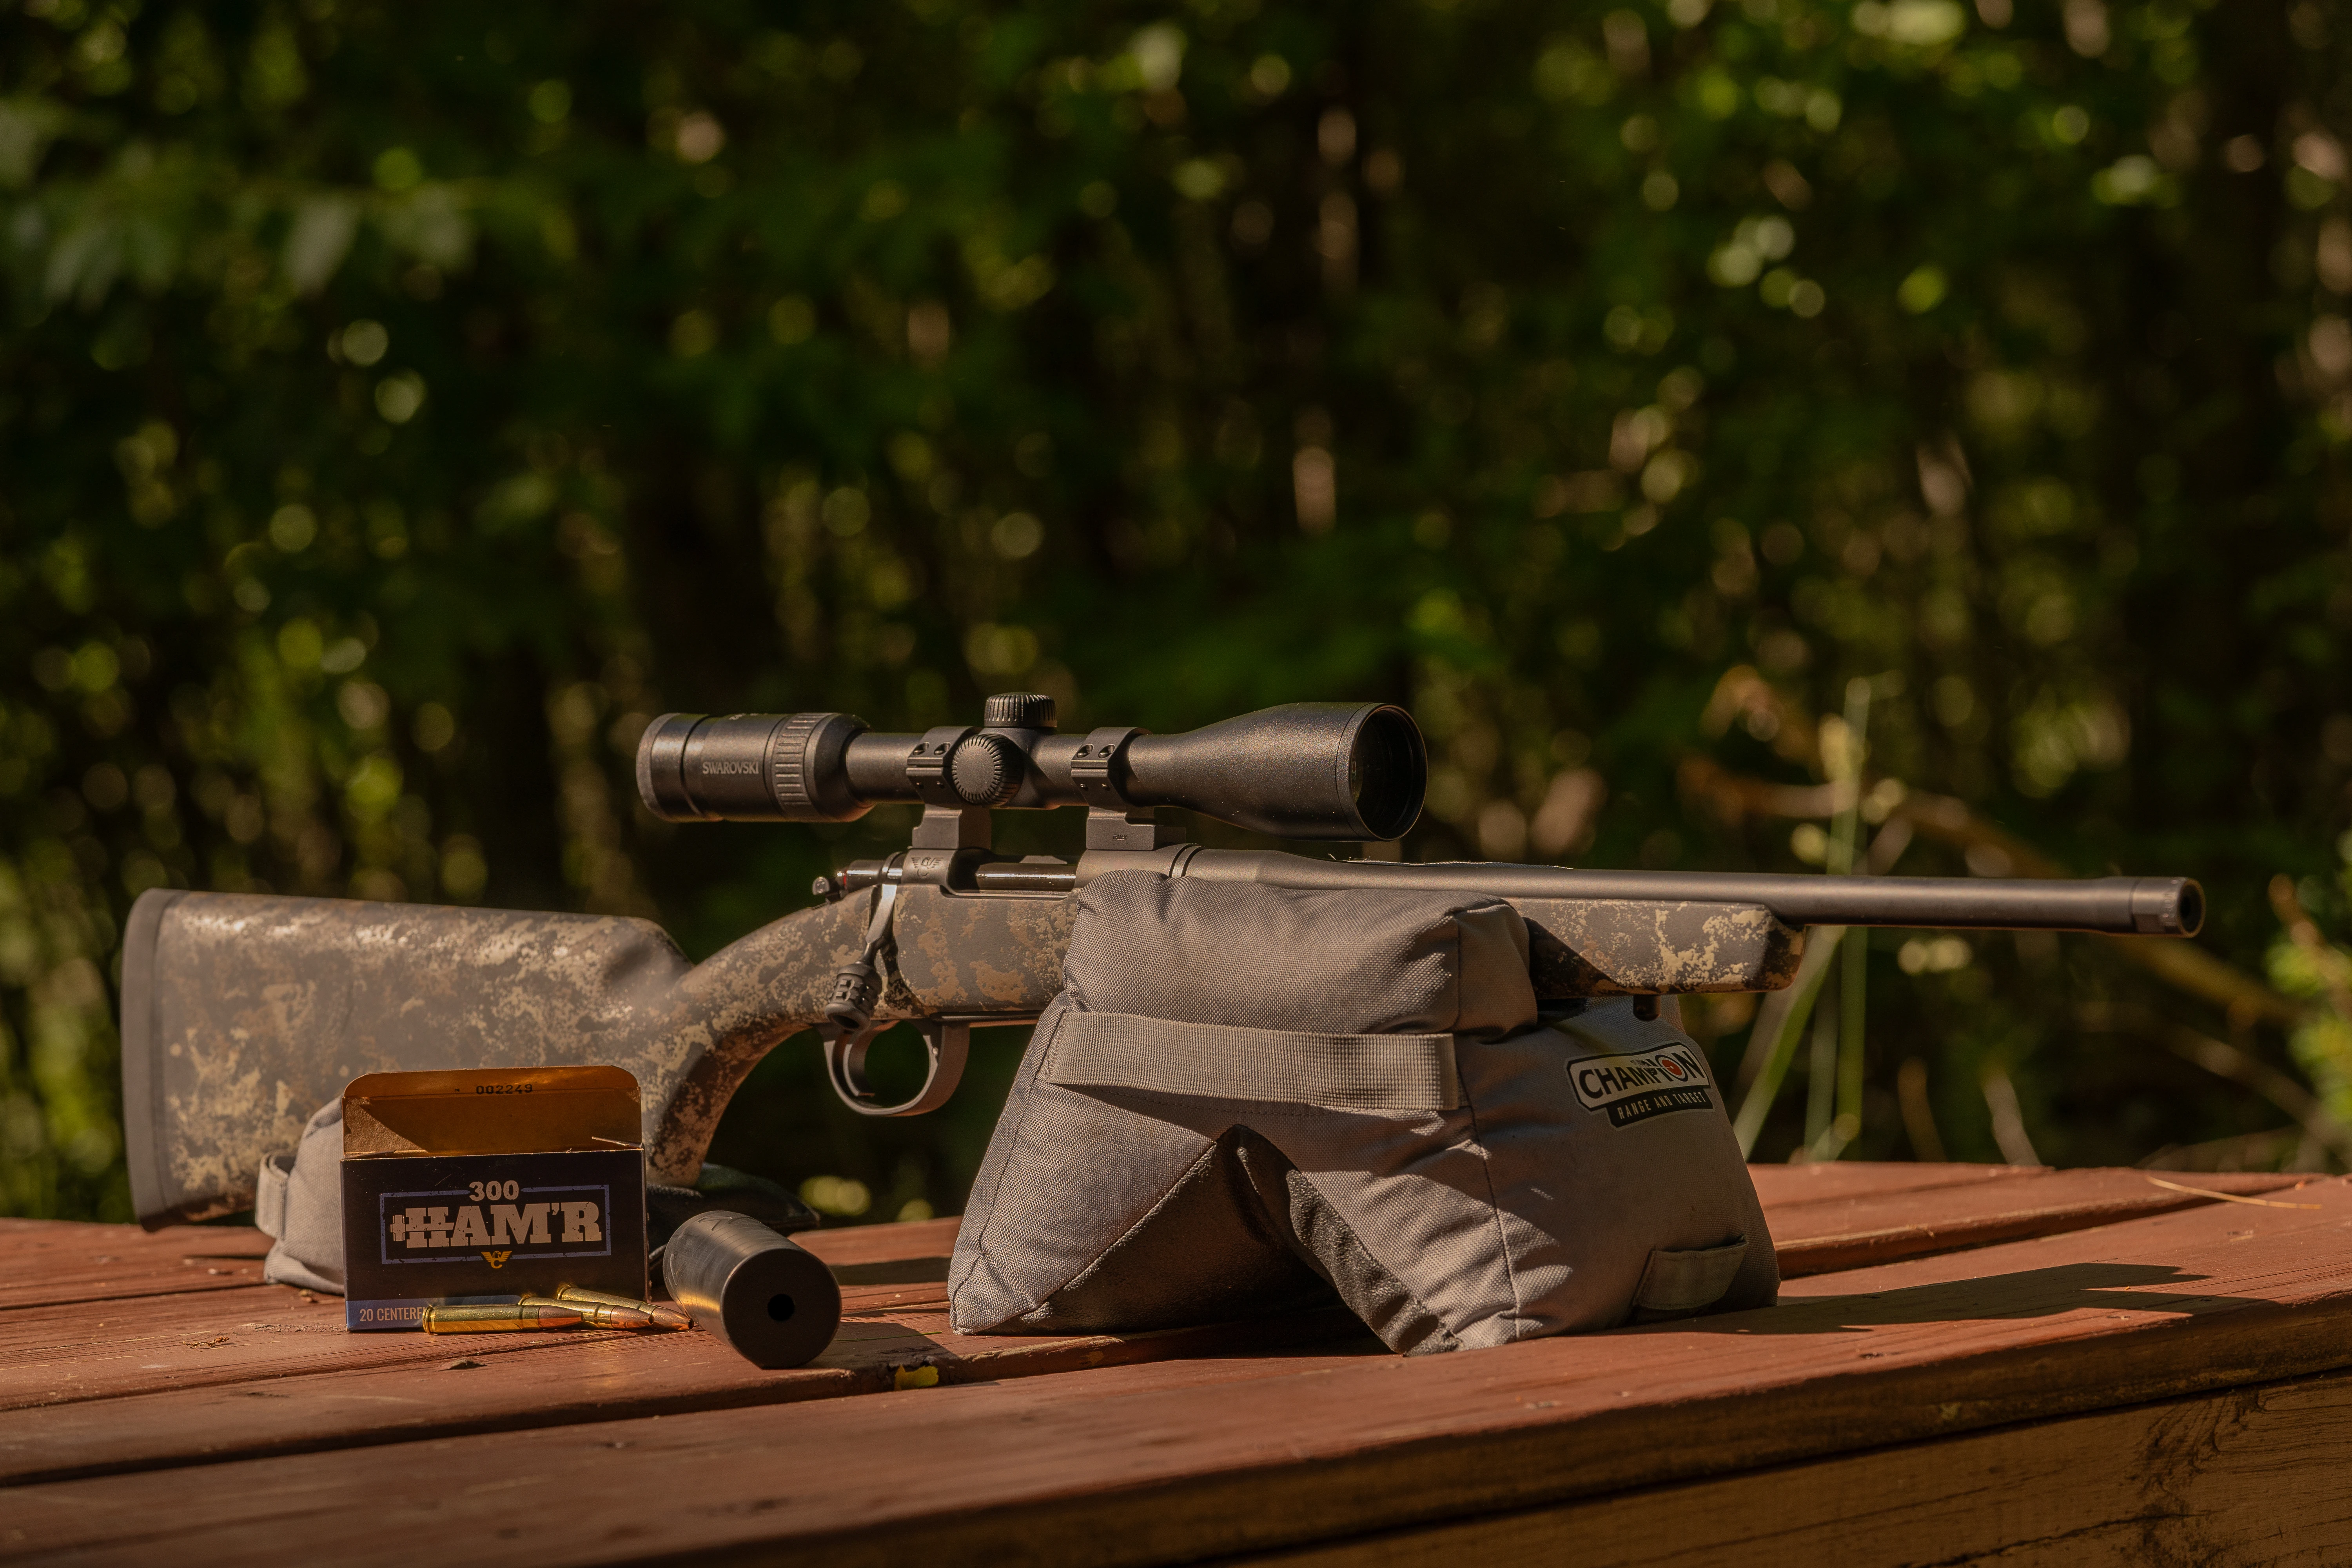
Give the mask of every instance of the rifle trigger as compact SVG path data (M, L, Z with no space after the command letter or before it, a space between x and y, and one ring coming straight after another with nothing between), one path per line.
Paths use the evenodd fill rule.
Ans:
M918 1022L925 1041L929 1066L925 1083L914 1097L896 1106L878 1106L864 1071L868 1047L887 1025L870 1025L850 1036L829 1025L821 1029L829 1076L837 1096L850 1110L867 1116L898 1116L922 1114L945 1103L959 1084L968 1053L970 1023L957 1020L926 1019Z

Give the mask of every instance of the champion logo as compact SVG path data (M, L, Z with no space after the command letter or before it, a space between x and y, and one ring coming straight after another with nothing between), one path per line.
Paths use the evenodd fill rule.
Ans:
M1705 1059L1691 1047L1678 1044L1647 1051L1590 1056L1566 1063L1566 1070L1579 1102L1588 1110L1606 1114L1613 1126L1622 1127L1664 1113L1710 1109L1715 1105Z

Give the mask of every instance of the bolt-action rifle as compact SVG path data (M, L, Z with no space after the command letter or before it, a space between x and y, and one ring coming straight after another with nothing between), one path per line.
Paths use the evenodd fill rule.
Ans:
M819 900L695 965L651 922L627 918L154 889L135 903L125 937L122 1036L128 1158L135 1206L150 1226L232 1212L250 1203L261 1158L295 1146L304 1119L361 1073L483 1065L620 1064L639 1079L651 1177L690 1185L729 1098L769 1048L814 1027L843 1102L865 1115L908 1115L936 1109L957 1087L972 1027L1032 1023L1057 991L1077 890L1115 869L1323 890L1414 889L1482 893L1509 900L1526 919L1536 994L1549 1002L1628 994L1652 1016L1662 994L1780 989L1791 980L1809 924L2072 931L2193 937L2203 921L2201 889L2180 878L2048 880L1627 872L1494 863L1409 864L1209 848L1179 841L1160 812L1176 806L1277 838L1363 843L1400 838L1420 816L1426 755L1413 720L1392 705L1291 704L1171 736L1124 726L1060 733L1050 698L1012 693L988 699L982 724L882 734L845 713L661 717L645 731L636 759L639 791L650 811L671 821L846 822L886 804L921 807L907 849L818 879ZM1083 853L1011 859L992 850L991 812L1067 806L1086 811ZM929 1067L922 1089L898 1104L881 1102L866 1076L866 1051L882 1029L905 1019L920 1027Z

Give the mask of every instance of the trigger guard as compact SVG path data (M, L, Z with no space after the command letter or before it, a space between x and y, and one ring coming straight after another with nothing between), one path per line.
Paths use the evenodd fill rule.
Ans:
M822 1034L829 1079L837 1097L848 1109L861 1115L878 1117L908 1116L926 1113L946 1103L959 1085L968 1057L970 1024L928 1019L916 1021L924 1037L929 1069L924 1084L915 1096L895 1106L876 1105L874 1091L865 1077L865 1057L873 1041L896 1020L877 1021L850 1036L827 1028Z

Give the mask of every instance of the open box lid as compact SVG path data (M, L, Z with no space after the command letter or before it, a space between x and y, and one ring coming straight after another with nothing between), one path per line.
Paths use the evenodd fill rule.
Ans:
M343 1093L343 1153L345 1158L564 1152L639 1148L642 1136L640 1094L635 1075L616 1066L493 1068L373 1073L352 1079Z

